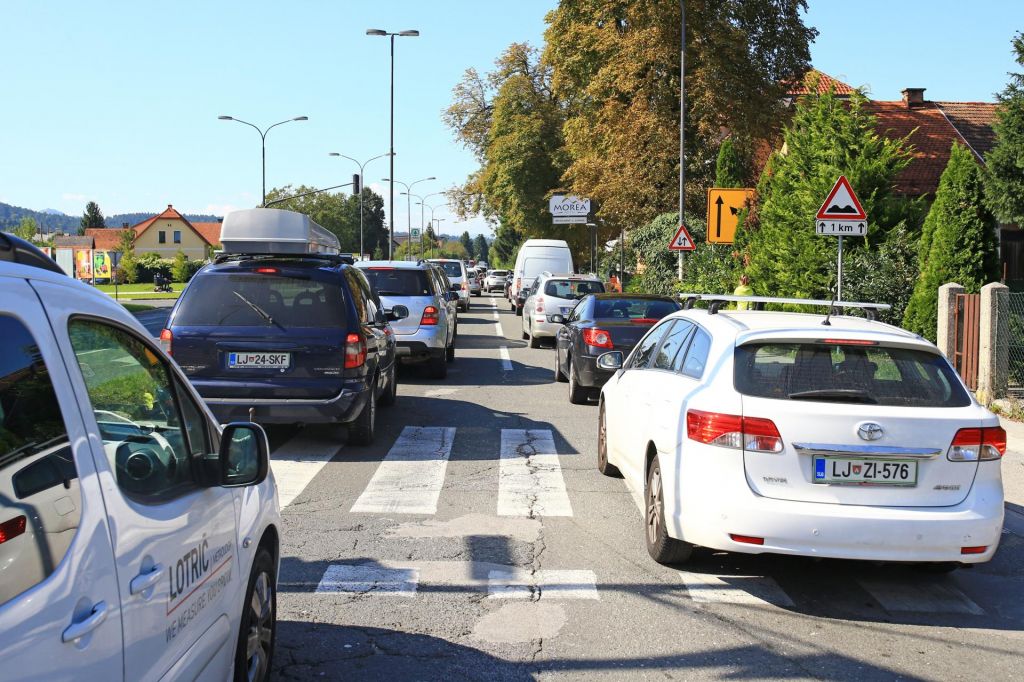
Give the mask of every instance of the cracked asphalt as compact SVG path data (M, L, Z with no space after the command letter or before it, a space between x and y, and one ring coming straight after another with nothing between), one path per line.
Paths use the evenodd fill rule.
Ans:
M596 405L570 405L565 384L554 384L552 348L529 349L521 339L520 322L499 297L474 298L471 312L461 314L456 358L445 381L430 381L412 367L401 372L397 405L379 411L377 443L370 447L346 446L343 428L305 428L317 448L336 453L284 511L275 666L276 679L442 680L627 679L1024 679L1024 529L1010 526L993 563L948 575L931 575L908 567L698 552L691 563L676 568L657 565L645 554L641 513L622 480L604 477L596 471ZM435 514L351 513L351 509L406 426L456 428ZM529 495L529 513L517 516L498 515L502 483L502 430L526 430L529 439L519 447L532 480L551 481L551 467L538 465L537 437L550 431L572 515L534 513L539 493ZM329 567L339 565L415 581L415 592L375 582L360 591L316 591ZM495 576L513 576L517 598L495 598ZM295 430L275 429L270 433L276 448L296 436ZM499 347L508 347L514 369L503 372ZM494 333L495 305L504 336ZM567 588L557 577L572 576Z

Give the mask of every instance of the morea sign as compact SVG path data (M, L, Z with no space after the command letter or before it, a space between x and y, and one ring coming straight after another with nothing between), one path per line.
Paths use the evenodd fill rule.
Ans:
M554 218L574 216L586 217L591 212L591 200L573 195L553 195L549 202L549 210Z

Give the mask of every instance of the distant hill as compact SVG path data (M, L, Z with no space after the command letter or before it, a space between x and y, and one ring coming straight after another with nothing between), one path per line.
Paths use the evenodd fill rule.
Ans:
M62 232L77 234L81 220L81 216L69 216L53 209L38 211L10 205L0 202L0 230L5 231L12 229L17 226L24 217L32 217L38 222L43 233ZM155 215L157 211L147 213L136 213L118 214L105 217L105 223L107 227L120 227L126 222L130 225L136 224ZM194 222L216 222L220 217L207 214L184 214L187 219Z
M56 209L49 208L41 210L41 212L50 215L68 215L63 212Z

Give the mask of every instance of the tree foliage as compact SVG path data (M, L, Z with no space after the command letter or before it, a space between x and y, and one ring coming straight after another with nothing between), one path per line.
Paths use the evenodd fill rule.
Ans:
M105 220L98 204L93 201L89 201L86 206L80 224L79 234L82 235L86 229L101 228L105 227Z
M889 232L903 221L916 239L918 209L914 203L890 194L894 177L910 161L905 140L895 140L877 135L874 117L864 108L865 98L856 93L846 103L830 93L803 98L798 102L792 123L785 132L785 153L774 154L758 186L759 201L756 212L744 215L737 237L754 289L758 294L812 298L829 298L835 279L836 239L815 234L813 217L839 176L846 175L868 215L869 231L866 239L845 239L846 253L875 248L885 242Z
M360 240L359 232L360 220L359 196L351 195L340 192L335 193L322 192L308 196L284 201L273 207L296 211L308 215L311 219L336 235L339 239L341 251L355 253L359 252ZM386 255L389 235L384 222L384 203L381 197L365 186L362 190L364 235L364 246L368 253L376 253L379 248ZM267 202L312 191L316 188L304 186L294 187L271 188L267 195Z
M716 165L714 186L720 188L742 188L747 187L752 173L748 159L743 156L731 137L727 137L721 143L716 161Z
M996 135L996 144L986 156L988 171L986 186L986 204L1001 222L1024 224L1024 73L1011 73L1009 82L1003 92L998 95L999 106L994 127ZM1018 32L1011 42L1018 64L1024 67L1024 34Z
M31 217L23 217L13 231L13 234L25 240L30 241L34 239L39 230L39 226L36 220Z
M459 241L465 250L469 258L473 258L474 251L473 248L473 240L468 231L464 231L460 237Z
M963 145L954 142L947 166L941 177L935 199L925 221L925 229L931 236L927 259L921 261L921 271L904 318L904 327L935 341L937 329L937 294L939 286L954 281L963 286L968 293L977 293L984 284L997 280L999 271L998 242L994 217L985 205L982 170L972 152Z
M475 238L473 244L473 252L476 259L487 261L489 254L489 245L486 238L483 234L478 234Z

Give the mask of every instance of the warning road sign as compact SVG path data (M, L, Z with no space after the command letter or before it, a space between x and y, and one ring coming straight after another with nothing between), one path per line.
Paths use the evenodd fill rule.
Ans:
M710 188L708 192L707 225L707 242L712 243L721 243L730 244L734 242L735 234L738 224L739 214L746 204L754 195L754 189Z
M695 248L694 240L686 228L685 224L681 224L678 230L669 245L669 250L674 251L693 251Z
M840 176L816 215L816 220L821 221L833 220L838 221L863 221L867 219L866 214L848 181L844 176Z

